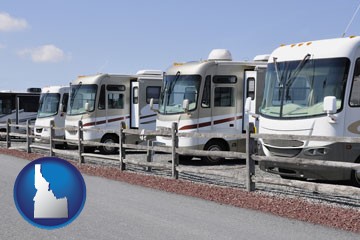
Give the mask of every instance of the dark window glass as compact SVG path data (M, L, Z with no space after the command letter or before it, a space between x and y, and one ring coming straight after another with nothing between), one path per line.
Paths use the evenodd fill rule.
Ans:
M138 94L139 96L138 87L135 87L134 86L132 95L133 99L133 104L138 104L139 102L139 98Z
M101 109L105 109L105 85L102 85L101 87L100 94L99 98L98 109L103 110Z
M232 87L216 87L215 89L215 93L214 106L217 107L229 107L234 106L234 88Z
M158 104L159 100L160 93L161 89L161 87L147 87L146 90L146 102L149 103L150 103L150 99L153 98L154 104Z
M124 95L119 93L109 93L108 96L108 109L123 109L124 107L124 100L123 102Z
M236 83L237 81L237 77L235 76L214 76L213 78L213 82L216 83Z
M64 93L62 100L62 103L63 107L62 111L65 112L67 111L67 107L68 103L69 95L68 93Z
M360 59L357 59L354 73L352 85L350 99L350 103L349 101L350 106L355 107L359 107L360 105Z
M251 100L254 100L255 94L255 78L251 77L250 76L247 80L247 97L251 97Z
M203 93L201 105L204 108L210 108L211 106L211 76L207 76L205 80L205 83Z
M125 91L125 89L126 89L124 85L107 85L107 90L110 91Z

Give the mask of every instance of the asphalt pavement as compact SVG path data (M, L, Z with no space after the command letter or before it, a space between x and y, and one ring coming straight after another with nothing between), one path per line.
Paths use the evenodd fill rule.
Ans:
M37 239L108 239L124 239L128 240L151 239L161 240L170 239L197 239L252 239L263 240L299 239L303 240L310 239L324 240L339 239L359 239L360 235L348 232L279 217L255 211L232 207L198 199L141 187L97 177L88 176L84 175L87 188L87 198L85 206L79 217L69 225L63 228L54 230L47 230L36 228L23 219L16 209L13 198L13 187L17 175L29 161L5 155L0 155L0 239L22 239L26 240Z

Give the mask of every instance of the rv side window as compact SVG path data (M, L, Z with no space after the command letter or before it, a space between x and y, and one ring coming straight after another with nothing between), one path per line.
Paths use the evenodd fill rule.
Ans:
M14 109L14 107L12 107L11 100L12 99L1 99L0 102L0 110L1 110L0 114L10 114L12 113L12 109Z
M251 97L251 100L254 100L255 94L255 79L254 77L250 77L248 78L247 79L247 97Z
M213 83L236 83L237 81L237 77L235 76L214 76L213 79Z
M232 87L216 87L215 90L214 106L217 107L230 107L234 106L234 88Z
M67 112L67 108L69 95L68 93L64 93L62 100L63 109L62 110L63 112Z
M158 104L159 100L160 93L161 89L161 87L155 87L151 86L153 87L147 87L146 90L146 101L149 105L150 101L150 99L153 98L154 100L154 104Z
M123 102L124 95L119 93L108 93L108 109L123 109L124 107L124 100Z
M19 97L19 110L24 110L24 112L37 112L38 110L39 96L23 96Z
M105 85L102 85L101 87L100 94L99 98L98 109L102 110L105 109L105 98L106 100L105 93Z
M349 105L353 107L360 107L360 59L357 59L355 68L351 91L350 100Z
M210 76L206 76L204 87L203 94L202 98L201 105L203 108L210 108L211 106L211 76L209 75Z
M133 104L138 104L139 102L139 92L138 87L134 87L133 90L132 96L133 100Z
M107 91L125 91L126 87L123 85L107 85Z

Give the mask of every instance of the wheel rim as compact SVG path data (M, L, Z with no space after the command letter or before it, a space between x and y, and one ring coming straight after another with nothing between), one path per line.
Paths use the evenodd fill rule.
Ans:
M116 148L112 147L103 146L103 150L108 153L111 153L115 151L115 149ZM102 143L113 143L111 144L115 143L113 139L107 139Z
M220 146L216 145L211 145L210 147L209 145L208 151L221 151L223 150ZM219 157L207 157L207 158L210 162L214 162L214 163L218 162L223 158Z
M354 169L354 173L352 174L354 174L353 179L354 177L354 182L356 186L360 186L360 170L356 171Z

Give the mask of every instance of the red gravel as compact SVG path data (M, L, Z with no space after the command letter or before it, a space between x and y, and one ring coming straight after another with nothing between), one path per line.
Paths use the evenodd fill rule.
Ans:
M323 204L315 203L300 199L280 197L261 194L254 192L250 193L241 189L196 183L184 180L177 180L166 178L122 171L117 168L87 164L77 164L71 161L81 172L90 175L102 177L160 190L199 198L216 202L221 204L225 204L248 209L258 210L283 217L300 220L312 223L345 230L360 233L360 210L345 208ZM0 149L0 154L6 154L30 160L33 160L43 156L39 154L21 152L16 150Z

